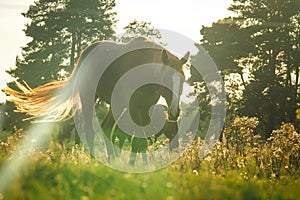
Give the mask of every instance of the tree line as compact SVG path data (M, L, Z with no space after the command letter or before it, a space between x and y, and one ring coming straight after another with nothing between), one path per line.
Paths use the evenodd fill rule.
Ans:
M300 89L299 85L300 51L300 1L296 0L234 0L228 9L235 13L234 17L230 17L219 20L208 27L202 27L201 32L202 38L199 44L207 50L214 60L220 70L225 82L225 88L227 92L227 104L228 118L232 118L236 115L243 115L253 117L257 117L259 120L258 132L265 138L269 136L273 130L278 129L282 123L287 122L292 123L299 126L299 120L296 119L296 109L300 107ZM192 58L192 62L201 64L201 55L198 54ZM192 81L202 79L196 72L192 70ZM206 91L205 90L199 95L199 100L207 104L207 98L202 98ZM194 87L198 88L204 85L199 83Z

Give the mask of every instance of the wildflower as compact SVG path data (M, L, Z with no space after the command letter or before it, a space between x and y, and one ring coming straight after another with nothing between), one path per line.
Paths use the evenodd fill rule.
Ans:
M193 172L197 177L199 174L197 170L193 170Z

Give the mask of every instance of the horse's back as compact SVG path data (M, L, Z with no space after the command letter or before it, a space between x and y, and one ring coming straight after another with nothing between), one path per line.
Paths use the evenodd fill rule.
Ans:
M110 103L111 94L116 84L124 74L125 74L130 70L138 66L150 63L161 63L160 54L161 50L160 46L143 37L138 37L126 44L112 43L106 42L101 44L101 48L106 47L106 51L104 53L107 57L114 58L110 62L106 68L101 77L98 83L97 91L97 95L108 103ZM126 88L123 89L126 90Z

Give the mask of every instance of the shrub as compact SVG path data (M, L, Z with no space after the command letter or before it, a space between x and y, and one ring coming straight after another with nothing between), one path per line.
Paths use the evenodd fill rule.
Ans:
M5 138L0 141L0 153L1 157L11 157L16 150L18 145L22 140L24 137L23 130L21 129L16 129L14 133L15 134L10 134ZM1 132L1 135L5 135L8 133L4 132Z
M262 149L260 158L261 162L261 166L264 170L267 175L274 178L278 178L282 175L292 175L299 171L300 163L300 135L296 131L292 124L283 124L279 130L274 130L271 135L267 140L265 144Z
M192 143L192 144L181 157L173 166L176 170L197 172L200 170L210 173L226 176L227 172L233 170L238 170L244 179L259 177L264 177L274 179L289 175L294 175L299 174L300 158L300 136L296 131L292 124L283 124L279 130L274 130L270 137L264 142L260 141L260 136L255 134L255 129L258 124L257 118L241 117L235 117L232 121L224 130L222 140L215 143L213 150L210 152L203 158L199 155L206 149L209 144L205 144L199 140Z

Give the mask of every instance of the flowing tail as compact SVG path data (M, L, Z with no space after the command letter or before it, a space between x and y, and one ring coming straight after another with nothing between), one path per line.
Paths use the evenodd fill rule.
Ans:
M77 109L73 109L74 105L78 105L78 94L73 90L72 83L72 75L66 80L59 81L55 80L50 82L32 89L26 82L21 83L15 80L15 84L20 92L15 90L8 87L2 90L10 97L9 101L13 102L16 106L16 112L26 113L31 116L23 120L35 119L39 122L51 122L60 121L68 119L73 116L73 115Z
M8 87L2 90L10 97L9 101L13 102L16 106L17 109L16 112L26 113L31 116L23 120L36 119L37 122L55 122L70 119L81 106L80 102L79 93L78 87L74 87L75 81L74 81L76 72L79 67L88 54L90 52L98 45L102 42L95 42L86 48L82 51L72 72L70 76L65 80L57 81L59 80L54 80L50 82L32 89L26 82L21 83L17 81L15 81L17 87L20 92L15 90Z

